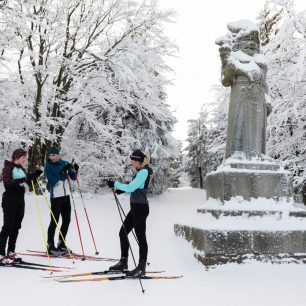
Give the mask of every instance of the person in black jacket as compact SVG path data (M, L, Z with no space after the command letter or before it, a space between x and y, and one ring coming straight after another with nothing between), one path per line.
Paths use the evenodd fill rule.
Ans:
M109 270L116 271L123 271L128 269L128 259L129 243L127 235L134 229L139 245L139 264L134 270L127 272L127 276L134 277L138 277L144 275L147 261L148 247L146 236L146 220L149 214L149 207L147 197L147 191L153 171L149 166L149 159L144 153L139 150L135 150L130 157L132 165L137 171L137 173L129 184L123 184L117 181L116 182L109 180L107 185L111 188L116 188L116 193L118 194L124 192L130 193L130 202L131 210L127 215L121 228L119 233L121 250L121 260L115 265L110 267Z
M27 159L27 153L22 149L18 149L13 152L12 161L5 160L2 174L5 191L2 197L2 204L4 224L0 233L0 263L4 264L8 264L16 260L15 248L18 235L24 215L25 201L24 202L25 186L27 184L31 184L32 180L36 180L42 173L44 171L38 170L34 173L32 173L27 176L23 166ZM8 245L7 252L5 252L7 242L8 240Z

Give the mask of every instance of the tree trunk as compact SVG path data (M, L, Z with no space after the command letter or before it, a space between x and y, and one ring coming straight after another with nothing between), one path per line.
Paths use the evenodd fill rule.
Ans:
M203 183L202 172L202 168L200 167L198 167L199 173L199 186L202 190L203 188Z

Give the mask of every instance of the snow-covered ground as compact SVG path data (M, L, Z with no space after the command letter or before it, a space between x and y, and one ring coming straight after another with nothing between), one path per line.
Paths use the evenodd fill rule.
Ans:
M257 306L305 305L304 289L306 281L306 266L294 264L275 265L254 262L242 265L230 264L207 271L193 256L192 246L184 240L175 236L173 230L175 221L195 213L196 208L202 206L205 200L205 191L186 187L177 189L170 189L162 195L150 198L150 213L147 230L148 234L150 270L166 270L165 275L184 275L183 279L171 280L151 280L143 281L146 293L142 295L138 280L128 280L113 282L75 283L66 284L40 278L49 272L23 270L10 268L0 268L0 288L1 305L17 306L22 305L36 306L59 305L128 305L134 306L141 305L194 306L198 305ZM120 225L120 221L113 197L111 193L103 195L85 195L86 201L100 255L107 257L119 257L119 245L118 232ZM29 194L26 197L26 212L17 247L19 252L28 249L43 249L43 242L33 195ZM52 264L75 266L74 272L106 270L110 264L106 262L78 261L73 265L69 259L53 259ZM77 197L76 202L80 220L86 253L93 255L94 251L82 208L81 201ZM67 239L71 248L75 251L80 252L80 248L74 218ZM49 220L49 214L42 197L39 196L45 227L47 227ZM47 263L46 259L31 257L26 256L24 260ZM128 210L128 197L122 195L120 199L126 211ZM134 251L138 258L138 248L133 244ZM130 267L132 267L132 262L130 257Z

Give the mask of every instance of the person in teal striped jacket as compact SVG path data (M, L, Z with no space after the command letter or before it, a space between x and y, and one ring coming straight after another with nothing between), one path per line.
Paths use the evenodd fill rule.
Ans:
M130 194L130 206L131 208L124 221L119 233L121 250L121 260L115 265L108 268L113 271L123 271L128 269L128 258L129 244L128 235L134 228L139 245L139 265L133 270L127 272L127 276L134 277L138 277L145 274L146 262L147 262L148 246L146 236L146 220L149 214L149 207L147 197L147 192L153 171L149 166L149 158L144 153L139 150L134 150L130 157L132 165L137 171L131 182L128 184L124 184L117 181L108 181L108 186L111 188L115 188L117 195L124 192Z

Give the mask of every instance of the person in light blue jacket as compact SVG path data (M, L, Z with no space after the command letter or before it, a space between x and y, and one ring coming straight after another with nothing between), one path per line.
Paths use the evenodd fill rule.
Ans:
M131 156L130 155L132 165L137 171L131 182L128 184L124 184L118 181L108 181L108 187L116 189L116 193L119 194L124 192L130 194L130 206L131 208L124 221L119 233L121 249L121 260L115 265L108 268L113 271L123 271L128 269L128 259L129 243L127 235L134 229L139 245L139 264L134 270L127 272L127 276L134 277L139 277L145 274L145 269L147 260L148 246L146 236L146 220L149 214L149 207L147 197L147 192L153 171L149 166L149 158L144 153L139 150L134 150Z

